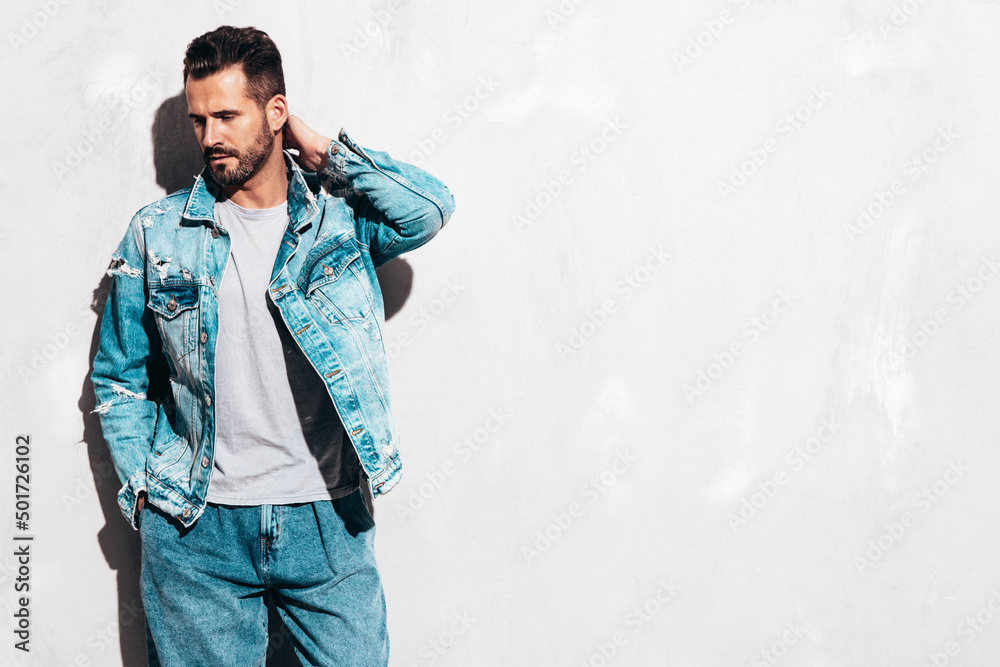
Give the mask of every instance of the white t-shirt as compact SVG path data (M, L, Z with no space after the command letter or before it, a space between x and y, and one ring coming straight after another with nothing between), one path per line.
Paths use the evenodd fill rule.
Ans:
M285 504L339 498L359 487L360 463L323 382L288 331L280 313L267 294L273 266L289 220L287 202L270 209L245 209L226 199L215 204L216 219L229 233L231 241L230 255L219 288L219 325L215 359L215 387L216 445L212 476L207 496L207 502L236 505Z

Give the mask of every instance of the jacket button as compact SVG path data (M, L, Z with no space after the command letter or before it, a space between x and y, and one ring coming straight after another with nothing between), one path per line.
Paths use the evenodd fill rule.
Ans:
M177 303L173 295L171 295L171 299L168 303L167 306L168 310L172 311L176 310L177 306Z
M220 235L218 228L213 228L211 232L212 237L217 239Z
M333 268L329 266L324 266L324 274L328 276L332 275L333 271Z
M387 443L382 447L382 451L384 455L389 456L393 453L393 448L392 444Z
M206 405L210 406L212 402L212 400L210 396L206 396L205 400L206 404Z
M202 332L200 336L200 339L201 343L206 343L208 339L208 335L207 332Z
M209 464L209 460L207 456L203 456L201 463L201 464L203 468L207 468Z
M191 515L191 511L189 508L185 508L182 513L183 518L187 518Z

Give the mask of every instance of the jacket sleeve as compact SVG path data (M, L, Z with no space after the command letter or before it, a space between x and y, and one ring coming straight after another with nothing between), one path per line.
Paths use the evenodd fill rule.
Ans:
M101 426L116 471L123 486L118 494L118 502L123 515L133 528L137 529L135 509L138 493L146 489L145 461L152 444L157 415L157 404L145 397L149 382L147 364L152 355L160 353L163 347L151 312L146 306L146 285L142 230L137 213L113 255L108 273L111 277L111 286L101 320L99 345L93 364L91 379Z
M368 245L373 264L377 267L402 254L419 247L435 236L449 219L455 208L454 199L449 190L441 181L418 167L393 159L386 153L360 147L341 128L338 139L333 139L327 149L327 166L319 172L345 185L357 196L353 203L359 240Z

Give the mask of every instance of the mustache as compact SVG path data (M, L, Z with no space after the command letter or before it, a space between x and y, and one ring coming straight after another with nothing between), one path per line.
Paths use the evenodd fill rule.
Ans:
M235 152L229 151L225 151L218 149L214 149L209 151L205 151L204 154L206 159L214 157L227 156L236 156Z

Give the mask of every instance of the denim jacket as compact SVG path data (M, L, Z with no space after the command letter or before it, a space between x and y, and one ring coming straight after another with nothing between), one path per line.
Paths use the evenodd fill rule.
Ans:
M102 430L123 488L118 493L119 508L134 530L138 527L135 509L138 493L188 527L204 512L215 452L214 371L219 288L229 258L230 234L214 220L214 205L220 189L207 166L192 185L140 209L133 217L107 270L112 279L100 329L100 343L91 375ZM323 381L360 460L374 497L386 492L400 480L402 465L392 416L384 342L384 310L375 268L427 242L445 225L454 210L454 199L445 185L427 172L377 151L359 147L342 129L327 149L327 166L316 173L304 172L284 150L289 179L287 200L290 221L273 266L268 294L301 349ZM165 355L170 389L159 403L147 398L149 363Z

